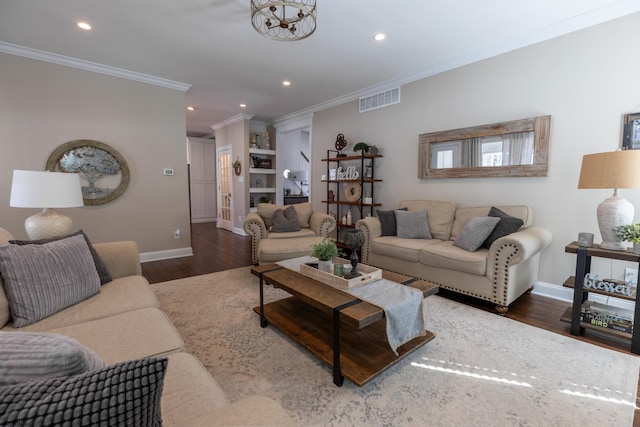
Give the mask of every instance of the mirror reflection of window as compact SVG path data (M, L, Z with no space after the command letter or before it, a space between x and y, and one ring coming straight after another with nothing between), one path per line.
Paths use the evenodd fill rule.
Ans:
M533 165L534 151L534 131L465 139L463 140L432 143L430 147L431 153L431 163L430 167L439 169L467 167L494 167L516 165Z

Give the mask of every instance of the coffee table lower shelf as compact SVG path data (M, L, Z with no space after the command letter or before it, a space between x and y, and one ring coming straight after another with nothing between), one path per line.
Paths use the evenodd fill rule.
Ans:
M386 335L386 321L384 318L360 330L341 327L340 336L340 365L342 375L358 386L362 386L376 377L382 372L434 338L435 334L427 330L425 336L416 338L398 348L398 356L394 355L388 343ZM274 326L290 338L302 346L329 366L333 367L332 323L331 317L319 310L308 305L293 297L290 297L264 305L264 315L270 325ZM253 309L259 314L260 310L259 306Z

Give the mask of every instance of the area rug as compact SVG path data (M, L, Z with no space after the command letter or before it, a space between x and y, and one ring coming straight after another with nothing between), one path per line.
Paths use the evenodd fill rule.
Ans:
M249 267L232 270L152 285L161 305L184 339L186 350L197 356L218 382L231 402L255 393L277 399L299 426L613 426L631 426L633 422L640 358L609 350L527 325L437 296L432 296L423 301L426 328L436 333L436 338L361 388L346 380L342 388L333 385L331 370L273 327L260 328L258 315L252 310L259 302L259 280L251 275ZM267 286L265 292L267 302L287 296L283 291Z

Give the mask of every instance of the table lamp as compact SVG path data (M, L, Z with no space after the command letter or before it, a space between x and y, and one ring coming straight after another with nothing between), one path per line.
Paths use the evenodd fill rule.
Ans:
M10 207L33 208L43 208L43 211L28 218L25 222L25 229L31 240L55 238L69 234L72 228L72 220L67 216L59 213L54 208L60 208L79 207L84 206L79 174L73 173L14 170L11 190Z
M603 240L599 247L604 249L621 250L626 250L626 244L615 234L614 227L631 224L634 218L634 207L630 202L618 195L618 189L625 188L640 188L640 150L626 150L585 155L583 158L578 187L580 189L614 189L613 195L599 204L597 210L597 216L599 228Z

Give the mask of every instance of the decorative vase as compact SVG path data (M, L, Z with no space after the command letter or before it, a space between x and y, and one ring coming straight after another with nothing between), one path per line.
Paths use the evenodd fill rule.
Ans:
M636 254L640 254L640 243L633 243L633 252Z
M325 260L319 260L318 263L318 268L321 272L322 271L330 273L333 273L333 264L331 260L323 261Z

